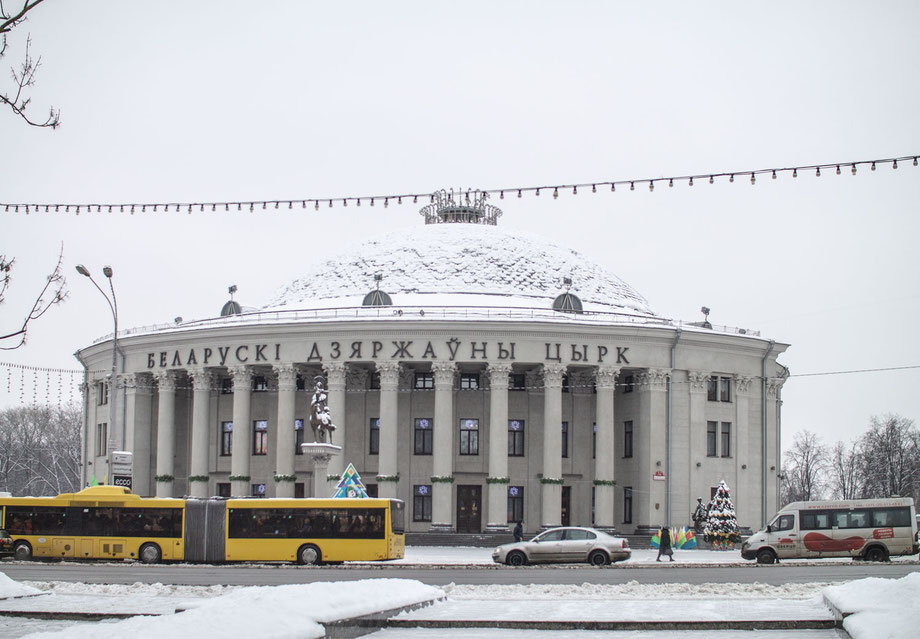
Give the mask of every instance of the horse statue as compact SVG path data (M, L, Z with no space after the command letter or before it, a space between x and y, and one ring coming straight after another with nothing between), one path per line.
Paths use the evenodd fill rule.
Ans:
M708 512L706 507L702 503L702 498L698 496L697 501L698 502L694 512L691 516L693 521L694 530L697 535L701 534L705 523L708 517Z
M332 433L336 428L332 420L331 414L327 404L327 392L323 385L323 379L320 375L314 378L315 388L311 401L311 409L310 424L313 430L315 443L327 443L326 439L328 435L328 443L332 444Z

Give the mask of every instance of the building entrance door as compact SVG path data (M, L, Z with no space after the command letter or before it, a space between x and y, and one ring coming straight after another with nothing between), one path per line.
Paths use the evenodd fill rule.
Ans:
M561 505L561 526L570 526L571 486L562 486Z
M475 485L457 485L457 533L477 533L481 532L481 495L482 491L481 486Z

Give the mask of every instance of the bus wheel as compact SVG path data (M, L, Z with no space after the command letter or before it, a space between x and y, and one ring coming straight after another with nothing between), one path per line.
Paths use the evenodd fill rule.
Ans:
M758 551L756 558L758 564L773 564L776 560L776 556L773 550L767 548Z
M149 564L154 564L159 563L162 557L161 550L157 544L153 543L144 543L139 550L139 558L142 563Z
M27 541L19 541L14 544L13 550L14 556L17 560L21 560L25 561L33 558L32 546Z
M888 554L883 547L877 546L871 546L865 553L865 560L872 562L884 562L888 560Z
M297 554L298 563L302 565L318 565L322 563L322 556L318 547L312 544L307 544L300 547Z

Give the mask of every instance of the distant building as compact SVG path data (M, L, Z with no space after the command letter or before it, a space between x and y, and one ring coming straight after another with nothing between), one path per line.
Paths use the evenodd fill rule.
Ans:
M103 479L107 453L114 448L134 452L134 492L160 496L198 495L311 496L312 465L298 444L314 439L308 423L314 376L324 376L336 431L332 442L344 446L344 454L330 462L328 495L346 465L353 462L371 494L405 500L410 531L445 530L464 532L507 529L508 522L523 518L529 527L580 523L630 533L665 524L688 524L698 496L707 501L721 479L730 485L741 526L759 527L778 507L780 389L788 372L776 359L788 347L746 330L674 322L654 314L645 299L616 276L572 251L538 239L504 232L496 225L501 212L477 195L470 200L441 191L422 211L426 224L367 241L335 259L318 263L256 311L228 302L220 317L120 332L117 424L109 425L107 376L113 344L106 338L76 353L87 369L83 480Z

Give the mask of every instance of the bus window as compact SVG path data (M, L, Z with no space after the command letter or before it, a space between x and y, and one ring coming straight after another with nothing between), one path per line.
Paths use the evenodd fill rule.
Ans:
M6 520L10 534L31 535L55 535L63 533L66 519L65 508L57 507L7 506L6 511Z
M849 511L839 510L830 512L830 519L832 527L841 528L847 528L849 521Z
M771 525L771 531L775 532L779 532L793 529L794 525L794 515L790 514L786 514L778 517Z
M801 530L810 530L831 529L831 522L830 513L827 511L810 511L801 513Z
M865 528L870 526L871 518L871 512L868 510L854 510L849 513L849 519L847 527L850 528Z
M911 526L910 517L910 508L877 508L872 510L873 518L873 527L890 527Z
M403 534L405 531L405 523L404 502L400 500L390 500L391 522L392 533Z

